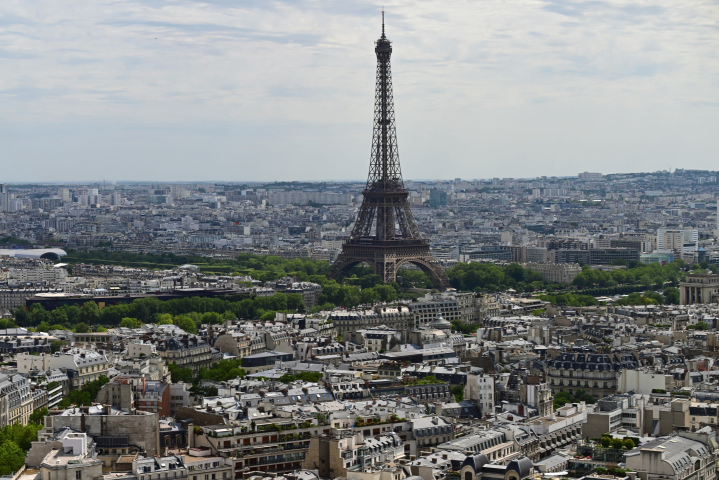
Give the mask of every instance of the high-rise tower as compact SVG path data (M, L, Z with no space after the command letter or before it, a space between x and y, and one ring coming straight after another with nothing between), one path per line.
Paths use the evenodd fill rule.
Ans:
M449 287L448 277L439 263L430 252L428 241L422 238L408 202L409 192L404 188L399 160L395 124L390 59L393 47L384 34L384 12L382 18L382 36L375 43L377 63L373 137L368 178L363 194L363 201L349 239L343 244L342 251L328 274L335 278L359 263L366 263L387 282L396 280L397 271L404 264L410 263L416 265L427 274L436 288L443 290Z

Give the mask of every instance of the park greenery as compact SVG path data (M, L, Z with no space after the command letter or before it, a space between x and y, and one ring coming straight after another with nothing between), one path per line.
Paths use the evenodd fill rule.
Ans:
M397 282L384 283L381 277L364 265L355 266L339 281L327 278L329 265L322 261L241 254L235 260L217 259L188 255L160 254L137 254L100 250L89 252L72 252L62 260L72 262L103 263L144 266L150 268L169 268L188 263L215 268L225 268L228 275L249 275L261 281L269 281L288 276L320 284L322 289L318 304L307 312L300 294L278 293L269 297L257 297L244 293L212 298L192 297L162 301L155 298L142 298L126 303L110 304L102 308L92 301L79 305L66 305L49 311L36 304L27 309L21 307L15 313L15 321L1 320L0 328L25 327L47 332L58 329L68 329L79 333L104 331L112 327L140 328L143 324L176 325L189 333L197 333L202 324L223 324L226 320L239 319L273 320L277 312L294 313L313 313L341 306L349 308L383 302L415 300L418 295L411 288L428 288L432 286L426 274L418 270L400 269ZM685 262L678 260L666 265L632 262L612 271L603 271L585 266L572 285L546 284L538 273L514 263L504 266L487 263L460 263L447 270L451 285L459 290L482 293L512 290L532 294L553 304L579 307L599 305L596 295L628 293L616 305L675 304L679 302L679 292L675 287L688 271ZM465 334L472 334L477 329L456 322L455 329ZM694 272L703 271L702 265L694 265Z
M620 265L624 263L626 267L607 271L592 268L587 265L583 266L582 272L572 281L574 285L581 288L588 287L613 287L618 285L641 284L647 289L661 289L667 284L675 286L685 274L686 263L679 259L664 265L657 263L647 265L637 262L628 263L619 261L612 262Z

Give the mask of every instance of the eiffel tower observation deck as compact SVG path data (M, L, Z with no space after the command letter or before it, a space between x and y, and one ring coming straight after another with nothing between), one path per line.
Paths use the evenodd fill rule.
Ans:
M329 272L330 277L340 277L355 265L365 263L386 282L396 281L397 272L404 264L414 264L426 273L436 288L444 292L449 286L449 280L443 268L431 253L428 241L423 239L412 213L408 199L409 193L404 187L401 171L397 144L390 59L392 52L392 43L385 37L384 11L382 17L382 36L375 43L377 63L373 136L369 172L366 186L363 192L363 201L349 239L345 241L340 254Z

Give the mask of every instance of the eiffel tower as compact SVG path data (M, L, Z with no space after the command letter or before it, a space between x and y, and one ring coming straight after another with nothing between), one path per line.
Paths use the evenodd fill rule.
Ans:
M428 241L422 238L408 202L409 193L404 187L400 166L396 135L390 60L392 49L391 42L385 37L384 11L382 17L382 37L374 43L377 63L373 138L368 179L363 194L363 201L349 239L345 241L340 254L329 272L330 278L337 278L357 264L365 263L386 282L396 281L397 272L402 265L413 264L425 272L438 290L443 291L450 286L448 277L439 263L430 252Z

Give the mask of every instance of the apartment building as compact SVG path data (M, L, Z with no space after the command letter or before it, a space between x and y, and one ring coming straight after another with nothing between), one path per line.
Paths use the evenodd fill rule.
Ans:
M33 355L23 352L16 356L18 372L24 374L28 374L32 372L63 369L70 380L71 389L79 389L86 383L97 379L102 375L108 376L109 363L102 350L97 351L74 348L53 354L44 353L39 355Z
M29 417L33 410L33 397L27 376L22 375L0 374L0 416L0 428L9 425L19 424L28 425Z
M186 335L179 337L169 336L157 342L156 350L168 365L174 363L181 367L186 367L191 369L195 375L200 368L210 368L213 362L211 348L204 340L195 335Z

